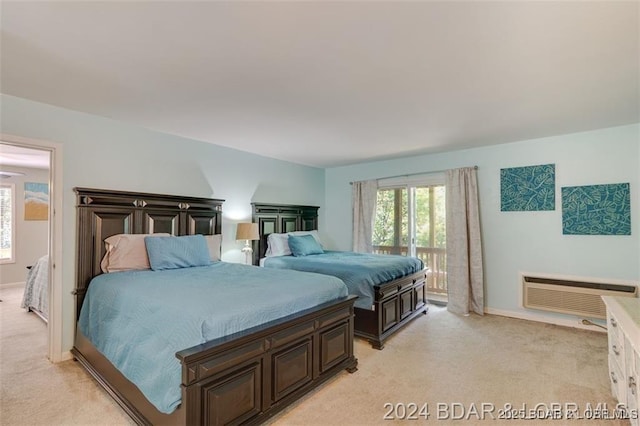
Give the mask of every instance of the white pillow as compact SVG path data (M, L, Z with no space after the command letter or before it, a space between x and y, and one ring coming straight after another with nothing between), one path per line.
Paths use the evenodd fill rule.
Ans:
M211 261L219 261L221 257L221 250L222 234L216 234L214 235L206 235L204 236L208 246L210 255Z
M288 241L288 234L283 234L273 233L268 235L267 240L268 247L266 253L266 257L287 256L292 254L289 248Z
M141 270L150 269L150 265L144 239L145 237L149 236L153 237L158 236L171 236L167 233L157 233L153 234L117 234L104 239L106 252L101 262L101 268L103 272L107 273L130 270Z
M321 247L323 247L316 229L311 231L296 231L288 233L273 233L268 235L267 240L268 246L265 255L267 257L288 256L292 254L288 244L288 238L289 234L298 236L301 235L312 235Z

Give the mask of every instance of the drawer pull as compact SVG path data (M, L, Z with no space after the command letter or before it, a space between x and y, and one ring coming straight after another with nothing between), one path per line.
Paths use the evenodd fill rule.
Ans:
M634 395L636 394L637 384L635 380L635 377L631 376L630 376L628 381L631 394Z
M618 383L616 376L615 378L615 373L612 371L610 374L612 382L615 384L617 384L617 381Z
M616 345L614 345L616 344L612 345L612 350L615 355L619 356L620 354L620 352Z
M617 320L616 322L615 318L611 317L610 322L612 326L613 327L617 327Z

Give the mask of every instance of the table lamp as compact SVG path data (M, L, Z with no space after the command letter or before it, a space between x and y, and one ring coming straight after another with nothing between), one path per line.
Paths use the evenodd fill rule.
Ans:
M245 240L245 245L241 250L245 255L245 263L250 265L252 263L251 259L253 250L251 246L249 241L259 240L258 223L238 223L236 233L236 240Z

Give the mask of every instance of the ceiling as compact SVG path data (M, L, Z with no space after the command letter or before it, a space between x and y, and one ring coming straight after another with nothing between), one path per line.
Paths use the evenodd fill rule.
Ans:
M32 149L20 147L4 143L0 140L0 169L4 166L22 167L44 169L49 169L50 165L50 152L45 150Z
M0 85L2 93L98 115L168 133L297 163L319 167L330 167L374 160L462 149L640 122L640 2L526 1L493 2L347 1L262 2L85 1L2 2Z

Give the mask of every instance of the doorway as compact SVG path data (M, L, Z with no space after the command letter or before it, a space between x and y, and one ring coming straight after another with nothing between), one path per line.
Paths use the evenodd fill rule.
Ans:
M54 363L70 358L62 353L62 339L61 278L62 268L56 266L56 261L60 262L62 250L61 232L62 226L62 215L57 215L55 211L62 211L62 203L61 190L62 148L60 144L7 135L0 135L0 168L14 173L23 174L19 180L14 174L13 181L13 186L14 206L20 205L13 213L13 236L9 245L4 240L3 245L8 245L13 257L12 262L4 263L2 267L13 265L13 274L24 273L22 281L27 277L27 266L34 266L41 257L46 257L46 263L39 263L40 267L45 270L44 276L48 284L46 297L48 309L47 322L47 357ZM36 233L42 231L46 234L44 246L35 243ZM41 198L45 189L48 190L47 210L43 212ZM6 183L12 178L4 178L1 182ZM45 251L46 254L37 255L37 251ZM20 213L19 218L15 211Z

